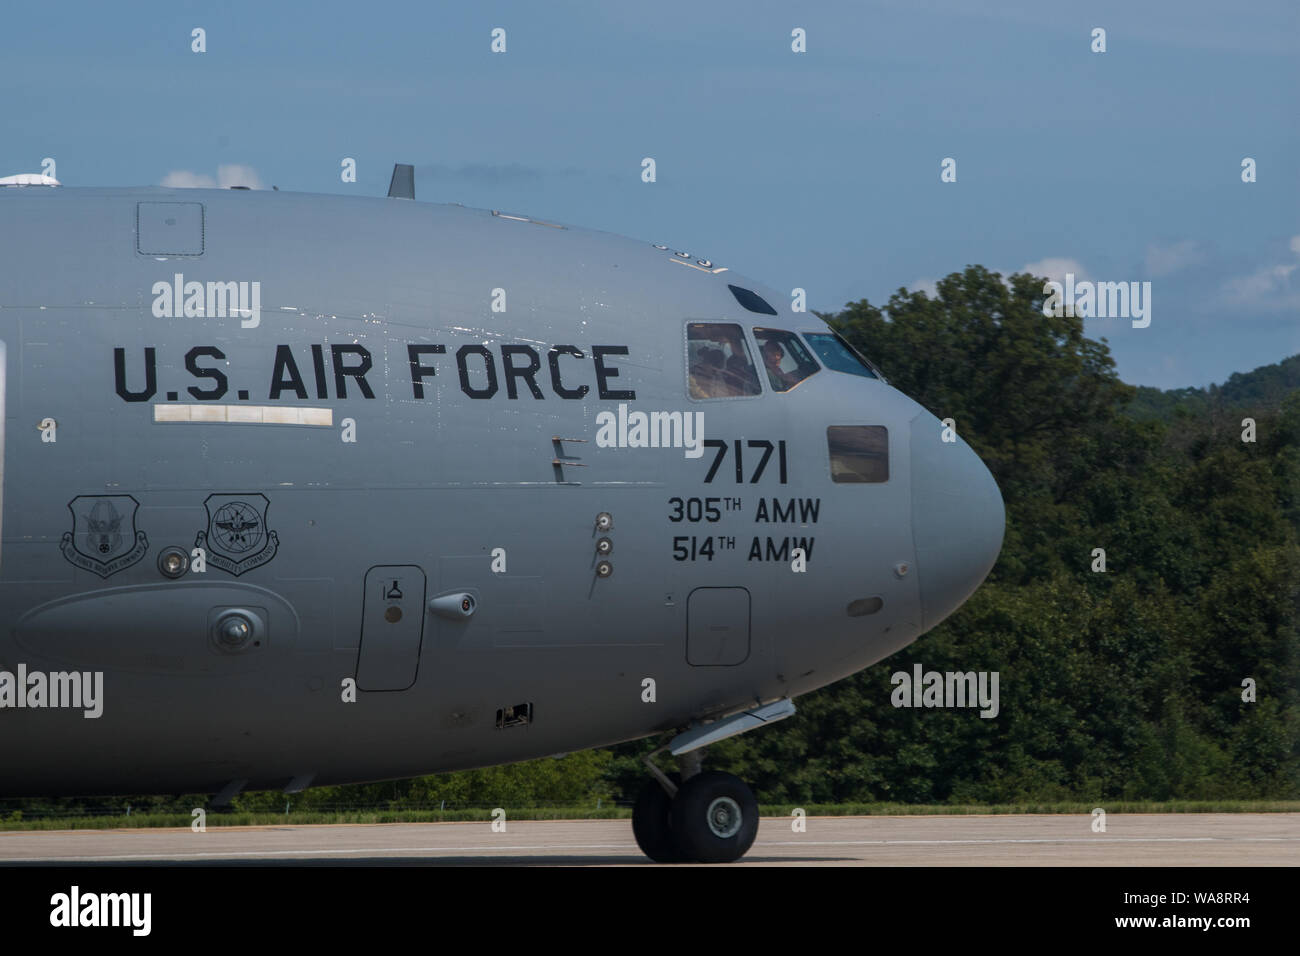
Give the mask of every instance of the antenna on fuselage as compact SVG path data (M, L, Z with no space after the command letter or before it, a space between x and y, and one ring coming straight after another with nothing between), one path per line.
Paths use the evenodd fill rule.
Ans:
M414 177L414 166L407 164L395 164L388 193L388 198L400 198L414 200L415 196Z

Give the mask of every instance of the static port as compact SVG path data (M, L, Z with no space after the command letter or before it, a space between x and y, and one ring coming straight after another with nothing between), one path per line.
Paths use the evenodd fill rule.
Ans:
M598 578L609 578L612 574L612 563L608 561L602 560L596 564L596 573Z
M601 537L596 544L596 552L602 555L608 555L612 552L613 544L611 539L607 537Z
M597 530L604 532L611 530L613 526L612 514L606 512L602 512L597 515L595 523Z

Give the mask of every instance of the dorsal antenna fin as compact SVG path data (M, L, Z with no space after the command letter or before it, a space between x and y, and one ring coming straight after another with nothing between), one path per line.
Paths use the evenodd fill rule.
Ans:
M388 198L400 198L414 200L415 196L414 177L414 166L407 164L395 164L388 194Z

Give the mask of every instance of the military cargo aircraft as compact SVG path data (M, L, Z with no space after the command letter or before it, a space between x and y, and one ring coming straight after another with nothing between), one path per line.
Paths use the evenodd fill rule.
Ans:
M65 188L44 177L19 177L0 191L0 795L214 793L223 805L241 790L355 783L499 764L660 735L632 828L641 847L655 861L734 861L752 845L759 820L751 788L733 775L702 770L701 755L710 743L790 716L793 699L888 657L937 624L972 594L992 567L1003 541L1004 513L998 487L973 450L949 426L890 385L862 355L791 299L695 252L500 212L415 201L411 167L395 169L388 198L237 189ZM654 756L670 751L681 772L664 774Z

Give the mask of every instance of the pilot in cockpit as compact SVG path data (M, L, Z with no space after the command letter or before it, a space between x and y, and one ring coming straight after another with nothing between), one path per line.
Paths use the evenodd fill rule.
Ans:
M773 388L778 391L786 391L792 387L800 381L800 377L782 370L781 363L785 355L784 350L778 341L773 337L764 342L761 348L761 354Z

